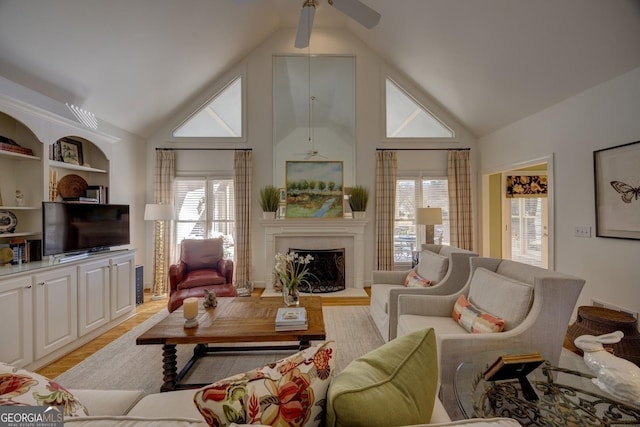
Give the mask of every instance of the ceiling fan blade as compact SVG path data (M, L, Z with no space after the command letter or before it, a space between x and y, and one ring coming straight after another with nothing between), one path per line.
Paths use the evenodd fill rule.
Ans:
M379 13L369 7L358 0L331 0L328 2L345 14L365 27L369 29L375 27L378 23L381 17Z
M308 47L314 18L315 14L315 4L311 1L306 1L304 4L300 14L296 37L294 45L297 48L304 48Z

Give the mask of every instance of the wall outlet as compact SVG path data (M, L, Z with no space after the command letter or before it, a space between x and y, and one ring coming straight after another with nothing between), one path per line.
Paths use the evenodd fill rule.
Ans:
M591 237L591 227L589 226L575 226L574 232L574 236L577 237L585 237L587 238Z

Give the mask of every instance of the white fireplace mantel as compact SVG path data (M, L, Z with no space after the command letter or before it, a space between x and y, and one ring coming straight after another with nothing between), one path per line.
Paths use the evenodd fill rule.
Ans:
M352 278L350 282L354 288L364 288L364 232L369 220L341 219L278 219L274 220L258 220L264 228L265 236L265 253L266 261L265 284L273 287L273 278L272 274L275 262L276 246L276 240L291 237L299 238L301 237L316 241L327 238L337 238L350 239L352 250L345 252L347 271L352 271ZM321 249L316 247L313 249Z

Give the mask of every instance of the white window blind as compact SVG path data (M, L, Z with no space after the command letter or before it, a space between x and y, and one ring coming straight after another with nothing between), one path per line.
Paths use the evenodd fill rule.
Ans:
M179 177L175 179L174 190L175 203L177 214L177 218L175 224L176 242L178 246L183 239L199 239L219 237L224 237L225 257L233 259L233 254L235 227L234 194L233 180L229 178L218 178L214 177L192 178Z
M404 177L396 180L396 195L394 229L394 258L396 266L404 266L411 265L413 252L420 250L420 246L424 241L424 230L416 225L416 213L418 207L438 207L442 208L443 225L435 225L435 238L437 243L442 235L442 244L449 244L449 216L448 183L447 179L440 178L419 177Z

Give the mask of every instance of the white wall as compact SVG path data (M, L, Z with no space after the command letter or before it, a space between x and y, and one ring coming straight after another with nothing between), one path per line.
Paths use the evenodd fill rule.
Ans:
M472 157L475 172L475 158L476 138L460 125L454 117L444 110L426 94L346 30L314 28L310 46L312 54L347 54L356 56L356 164L355 183L375 190L375 148L448 148L473 148ZM222 76L212 76L213 85L179 108L175 116L149 140L147 151L147 202L153 199L153 160L155 147L193 147L252 148L254 163L253 188L254 195L252 233L252 275L257 281L264 276L264 231L258 220L261 215L258 199L259 188L266 184L283 185L274 181L272 135L272 55L277 54L303 54L307 52L293 48L295 29L284 29L277 32L252 52L239 64L232 68L246 71L248 118L247 141L242 143L224 142L219 143L193 142L176 142L170 137L171 129L197 108L214 93ZM436 114L457 132L455 142L424 142L414 141L403 143L383 142L383 111L384 87L383 80L386 73L393 73L396 80L415 95L416 99ZM365 245L367 252L365 259L365 279L370 278L370 271L374 265L374 208L371 202L367 214L370 222L366 230ZM443 164L433 166L435 151L412 151L412 168L420 163L421 156L429 170L446 170L446 156ZM215 151L199 151L202 158L210 159L211 170L231 169L232 164L219 162ZM151 266L150 238L147 243L147 265ZM296 157L289 160L300 160Z
M577 305L591 305L592 297L635 312L640 311L640 241L595 237L595 206L593 164L593 151L640 140L640 67L630 72L595 87L480 139L480 174L501 170L506 166L555 153L555 192L556 270L578 276L587 280ZM592 238L573 237L575 225L591 226ZM640 216L640 202L633 200L636 205Z

